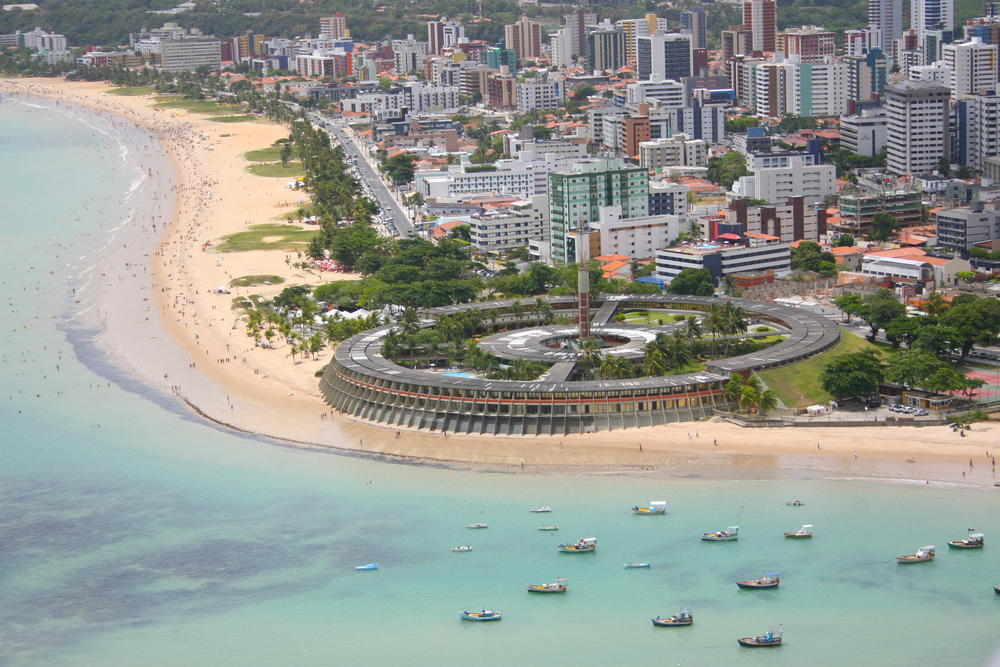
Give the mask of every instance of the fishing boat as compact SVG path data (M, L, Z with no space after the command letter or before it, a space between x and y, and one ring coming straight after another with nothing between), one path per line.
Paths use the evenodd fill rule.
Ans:
M911 555L897 556L896 559L898 563L912 563L928 561L934 559L936 547L930 545L922 547L918 550L917 554Z
M650 501L650 507L644 508L636 506L632 508L633 514L644 515L660 515L665 514L665 509L666 501Z
M730 541L738 539L738 534L739 526L729 526L726 530L714 533L703 533L701 537L702 541Z
M658 616L652 620L653 625L663 627L688 626L693 625L693 614L691 610L687 609L681 609L678 614L665 619Z
M785 532L784 535L787 538L811 538L813 525L807 524L802 526L802 528L795 532Z
M484 529L488 527L489 526L485 523L478 523L467 526L467 528L474 529Z
M577 543L573 544L568 543L559 545L558 548L559 552L574 553L594 552L596 549L597 538L593 537L586 537L579 540Z
M539 508L535 508L530 510L532 513L547 513L552 511L551 508L547 507L543 507Z
M962 548L966 549L981 548L984 546L984 535L981 533L970 533L967 539L958 541L949 541L948 544L949 548Z
M460 546L450 549L454 552L461 551L471 551L473 547L469 546Z
M650 561L645 561L647 562L637 563L629 562L624 565L625 568L650 568Z
M782 643L782 631L769 631L759 637L744 637L737 640L741 646L752 647L767 647L780 646Z
M1000 594L1000 586L994 586L995 592L996 594Z
M356 570L377 570L378 568L377 564L374 563L366 565L356 567Z
M559 529L557 525L553 525L549 526L542 526L538 527L538 530L543 531L558 531Z
M531 585L527 585L528 592L547 593L557 593L566 592L567 589L566 578L559 578L554 583Z
M493 621L500 620L501 616L501 612L483 609L485 610L478 612L464 611L460 613L461 618L465 620L476 621Z
M744 589L754 589L775 588L779 586L780 580L780 572L775 572L773 573L769 573L760 579L751 581L738 581L736 582L739 588Z
M806 504L805 503L799 500L795 500L791 501L788 501L786 504L789 506L803 506Z

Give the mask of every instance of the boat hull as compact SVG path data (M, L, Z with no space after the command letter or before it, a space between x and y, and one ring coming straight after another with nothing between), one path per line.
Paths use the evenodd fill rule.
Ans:
M734 541L738 539L738 537L734 535L728 536L706 535L701 536L702 541Z
M527 588L528 592L543 593L565 593L567 589L565 586L563 586L556 588L550 588L528 585Z
M657 510L642 508L638 509L632 509L633 514L640 515L665 515L665 510Z
M803 534L786 532L784 535L787 538L803 539L812 537L812 533Z
M543 526L538 528L539 531L557 531L559 530L558 526Z
M672 627L689 626L693 625L693 619L677 621L670 619L652 619L653 625L659 627Z
M924 557L902 556L898 556L896 559L898 563L903 564L908 564L924 562L932 561L934 557L933 555Z
M994 589L996 594L1000 594L1000 586L994 586Z
M559 552L564 553L590 553L596 551L596 547L587 547L577 548L570 546L568 547L561 544L558 548Z
M982 543L973 544L969 544L961 542L948 542L949 548L972 549L983 548L984 544Z
M369 564L371 565L360 566L356 567L356 570L377 570L378 568L377 564Z
M764 584L753 582L736 582L738 587L742 589L755 589L776 588L779 586L779 582L770 583Z
M741 638L737 640L740 646L751 647L771 647L780 646L782 642L780 638L767 642L761 642L754 638Z
M650 562L645 562L643 563L629 563L625 564L624 568L650 568Z
M463 620L476 621L496 621L501 619L501 612L493 612L488 615L483 615L479 612L472 613L468 612L460 612L460 616Z

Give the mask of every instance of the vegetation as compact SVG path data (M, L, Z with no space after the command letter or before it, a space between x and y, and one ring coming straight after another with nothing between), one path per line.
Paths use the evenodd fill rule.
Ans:
M715 287L710 274L707 269L697 269L687 268L682 270L672 279L667 288L670 293L680 295L711 296L715 291Z
M210 121L224 123L235 123L255 121L258 120L257 117L249 115L229 115L225 116L216 116L209 119Z
M260 275L248 275L232 279L229 283L231 287L247 287L265 283L266 282L276 285L284 283L285 279L282 276L262 274Z
M247 166L246 171L257 176L275 178L297 178L304 175L304 170L301 162L296 161L283 164L279 162L265 163L255 163Z
M855 352L837 355L825 364L819 376L820 384L823 390L840 399L855 396L876 394L883 378L884 370L882 355L878 349L869 347Z
M303 252L309 243L317 234L314 230L304 230L300 227L280 224L269 223L249 226L246 231L239 232L222 237L222 241L215 246L216 252L232 252L254 250L281 250L287 252Z
M123 96L140 96L153 94L156 90L151 87L119 87L110 89L104 92L108 94Z
M275 162L281 160L282 153L284 146L275 145L266 148L249 151L244 154L243 158L248 161L255 162ZM290 147L293 158L297 156L297 152L294 147Z
M842 332L840 342L830 350L802 361L777 368L766 370L759 373L766 384L773 389L784 404L791 408L802 408L815 404L826 404L835 397L822 388L819 377L827 363L836 356L865 349L877 349L863 339L848 332Z
M820 278L832 277L838 273L834 255L830 252L823 251L819 244L809 241L804 241L791 250L791 265L793 270L806 271L818 273Z
M723 395L726 400L738 406L739 410L748 413L754 412L763 416L778 406L778 396L772 389L765 389L758 376L752 375L745 379L739 374L733 373L729 381L725 386Z
M706 179L726 189L730 189L734 181L751 173L746 168L746 159L744 155L736 151L732 151L720 157L709 158Z
M899 221L889 213L883 212L878 212L873 216L868 234L869 239L875 241L884 241L892 238L894 232L899 231L901 227Z
M858 316L868 324L871 330L870 340L874 341L879 330L885 328L893 319L906 315L906 307L899 302L891 290L882 288L873 293L863 296L861 305L857 312Z

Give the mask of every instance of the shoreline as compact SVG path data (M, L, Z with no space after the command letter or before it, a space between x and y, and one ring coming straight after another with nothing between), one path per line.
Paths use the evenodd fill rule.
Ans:
M97 310L107 313L97 343L113 363L135 374L146 387L180 400L192 413L220 427L300 448L417 464L504 471L541 472L656 472L700 467L815 471L890 479L909 478L959 483L971 457L980 468L996 440L993 423L977 424L962 441L945 426L892 429L887 427L747 429L716 421L683 423L644 429L558 437L503 438L498 448L491 436L449 436L404 430L398 440L392 427L369 424L338 415L322 402L311 369L323 368L331 350L293 367L281 350L244 349L247 339L228 311L231 298L248 293L234 287L232 296L206 294L222 276L238 276L249 266L264 266L286 253L264 251L252 257L201 251L200 244L251 224L267 222L282 211L273 202L290 198L279 180L247 175L241 154L287 134L281 126L265 123L219 125L203 118L152 112L147 99L104 95L109 84L40 79L0 79L0 89L81 106L127 120L158 136L165 157L173 171L168 224L154 234L138 235L135 250L110 254L102 262L123 261L148 269L120 289L102 288ZM993 476L975 471L965 483L986 486ZM240 140L222 144L221 134L235 135ZM163 190L164 182L152 179L153 188ZM297 276L315 285L316 276Z

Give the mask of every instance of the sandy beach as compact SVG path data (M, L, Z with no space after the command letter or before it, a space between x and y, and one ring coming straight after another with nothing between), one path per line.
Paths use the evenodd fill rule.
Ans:
M145 383L178 397L207 419L226 426L307 447L328 447L370 455L447 464L530 471L590 468L596 470L659 470L700 466L818 470L834 473L992 485L995 477L986 454L998 441L995 423L977 424L963 439L946 427L832 427L746 429L724 422L685 423L647 429L552 438L463 437L405 431L396 439L394 429L357 422L332 413L319 396L315 374L328 362L331 350L294 364L281 342L272 350L256 347L231 309L232 298L253 293L272 298L285 286L355 278L347 274L311 273L291 268L281 250L221 253L203 249L204 244L296 209L302 196L285 188L288 179L258 177L247 172L243 154L287 136L286 128L270 122L221 123L175 110L153 111L150 98L107 95L108 84L67 82L53 79L0 79L0 91L54 99L125 118L149 131L135 139L137 147L154 133L169 162L150 160L150 173L159 194L148 205L146 223L136 241L107 257L100 289L83 295L81 306L101 329L100 344L113 362L130 369ZM242 275L280 275L288 281L282 285L234 288L229 296L210 292Z

